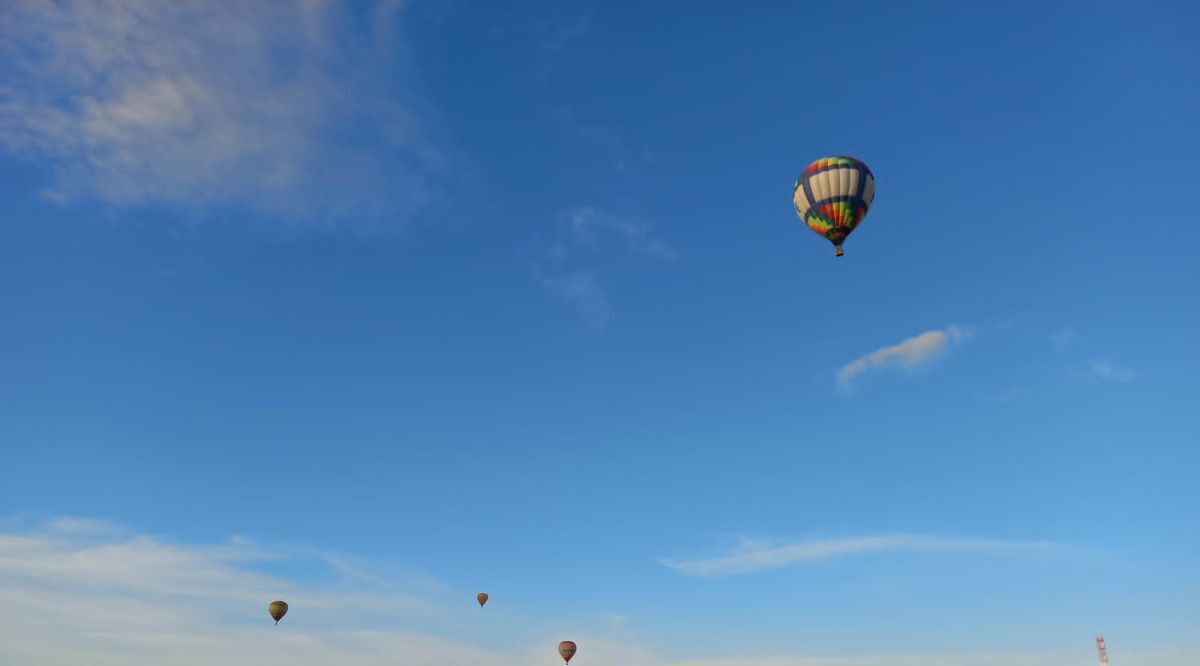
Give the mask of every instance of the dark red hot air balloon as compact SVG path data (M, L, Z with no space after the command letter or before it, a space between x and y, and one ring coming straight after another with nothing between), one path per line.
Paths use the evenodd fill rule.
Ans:
M559 644L558 649L559 654L564 660L564 664L568 664L571 659L575 654L577 650L577 645L572 641L563 641Z

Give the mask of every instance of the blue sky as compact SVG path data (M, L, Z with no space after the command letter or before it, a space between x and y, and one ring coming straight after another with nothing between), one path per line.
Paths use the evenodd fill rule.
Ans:
M557 640L576 639L579 665L673 663L693 666L1089 663L1094 633L1105 633L1114 664L1183 665L1200 613L1196 419L1198 376L1193 157L1200 145L1199 11L1188 3L821 3L328 3L231 6L198 0L184 3L11 3L0 15L0 241L0 627L0 657L22 663L444 663L554 663ZM860 156L879 180L874 207L839 259L791 210L791 185L808 161L830 153ZM266 601L285 594L293 609L278 631L266 624ZM472 599L483 588L493 599L482 612Z

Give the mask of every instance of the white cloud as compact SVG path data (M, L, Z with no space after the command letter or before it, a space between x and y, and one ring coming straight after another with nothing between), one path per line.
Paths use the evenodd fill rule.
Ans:
M116 533L121 529L112 522L87 518L71 517L59 517L49 522L47 529L51 532L62 534L85 535L111 535Z
M617 628L624 627L628 621L627 617L623 615L614 613L605 613L604 616L610 625Z
M559 218L561 233L554 247L555 255L560 257L580 247L598 248L608 240L615 238L631 252L663 260L671 260L677 258L677 253L662 242L652 237L650 222L636 218L615 216L590 207L576 207L561 212Z
M1012 542L993 539L958 538L903 534L805 540L779 544L760 540L743 540L739 548L728 554L711 558L685 560L669 559L660 561L663 565L686 574L701 576L750 573L761 570L869 552L896 551L968 551L988 553L1031 551L1043 551L1056 547L1050 542Z
M893 366L912 369L930 361L944 353L949 346L958 344L974 335L970 328L950 326L943 330L931 330L905 340L895 345L881 348L863 356L841 367L837 374L839 385L848 389L851 379L871 369Z
M584 121L578 118L570 106L563 105L552 109L560 131L568 137L581 139L595 148L610 159L614 167L621 173L632 176L640 174L643 168L653 162L653 157L648 150L631 146L627 138L625 126Z
M426 202L446 160L433 143L415 76L394 33L398 2L378 2L365 34L351 30L342 2L231 3L212 0L66 2L0 2L0 149L50 166L54 180L43 195L59 204L90 196L115 205L166 203L194 208L242 204L263 212L317 220L356 216L404 217Z
M249 665L283 660L303 666L330 663L393 664L400 653L412 664L438 664L446 661L500 665L509 662L501 655L410 628L446 614L435 602L354 577L320 585L301 583L262 573L262 569L295 559L289 552L273 552L237 537L216 545L180 545L146 535L117 536L123 530L107 530L108 538L98 539L96 530L75 528L100 522L61 518L34 532L0 532L0 663L59 665L153 664L166 666L212 664ZM275 597L289 600L293 607L278 631L266 615L266 604Z
M1070 328L1066 328L1055 332L1049 338L1050 342L1056 347L1061 349L1070 344L1076 337L1076 332Z
M564 637L554 628L512 625L521 635L510 648L483 647L459 635L466 618L478 619L472 590L447 590L453 610L437 599L418 597L373 582L373 574L316 585L261 572L296 557L291 550L269 550L243 538L216 544L185 545L115 527L99 541L95 531L47 528L0 532L0 663L45 666L255 666L266 663L287 663L293 666L326 666L330 664L430 666L459 663L481 666L553 666L560 663L553 647ZM1067 662L1060 655L1016 654L983 656L966 654L814 656L732 655L719 657L671 656L651 647L605 638L603 626L591 631L571 631L568 636L580 645L578 664L590 666L985 666L1050 666ZM1127 666L1182 666L1187 662L1182 654L1122 655ZM267 615L266 604L276 597L290 602L289 615L276 628ZM625 623L620 615L607 616L609 631ZM351 557L337 556L355 570L364 565ZM54 522L59 528L72 522Z
M592 13L589 9L580 13L558 21L540 20L533 25L538 36L537 45L540 50L554 53L562 51L586 33L592 25Z
M678 254L663 242L652 236L650 223L636 218L615 216L590 207L577 207L562 211L559 215L554 239L547 249L545 262L537 269L542 286L573 304L586 319L594 325L600 326L609 318L612 309L607 296L591 269L586 267L591 265L599 254L610 251L615 243L625 253L665 261L675 260Z
M1093 376L1100 379L1122 382L1128 381L1136 377L1135 373L1129 370L1113 366L1110 362L1102 360L1093 360L1090 365L1090 370Z
M673 666L1060 666L1073 663L1085 663L1080 660L1080 654L1093 655L1086 650L1087 638L1082 639L1083 649L1054 654L1017 652L1004 654L981 655L963 654L914 654L872 655L846 658L826 657L783 657L698 659L674 662ZM1131 666L1184 666L1192 663L1192 656L1180 651L1148 654L1122 653L1122 662Z
M544 277L542 283L544 287L571 303L592 324L598 326L607 321L611 311L606 294L589 273L576 272L570 274Z

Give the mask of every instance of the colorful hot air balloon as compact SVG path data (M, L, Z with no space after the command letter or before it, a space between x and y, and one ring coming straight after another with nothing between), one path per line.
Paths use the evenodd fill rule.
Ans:
M476 597L478 602L481 607L485 605L489 598L488 594L484 592L479 592Z
M577 650L577 646L574 642L567 640L569 641L563 641L559 644L558 649L559 654L564 660L564 664L568 664L571 659L575 654Z
M277 626L280 621L288 611L288 605L285 601L277 600L271 602L268 609L271 616L275 621Z
M853 157L845 156L833 156L818 159L809 164L794 186L793 201L797 213L810 229L834 243L836 256L843 256L842 243L860 224L872 203L875 192L875 181L872 173L865 163Z

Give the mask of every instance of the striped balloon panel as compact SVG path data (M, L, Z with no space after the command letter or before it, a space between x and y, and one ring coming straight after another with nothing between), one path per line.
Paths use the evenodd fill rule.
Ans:
M862 222L873 200L875 188L874 175L865 164L855 158L843 156L835 156L818 159L811 163L797 181L794 191L794 205L799 216L809 228L838 245Z

